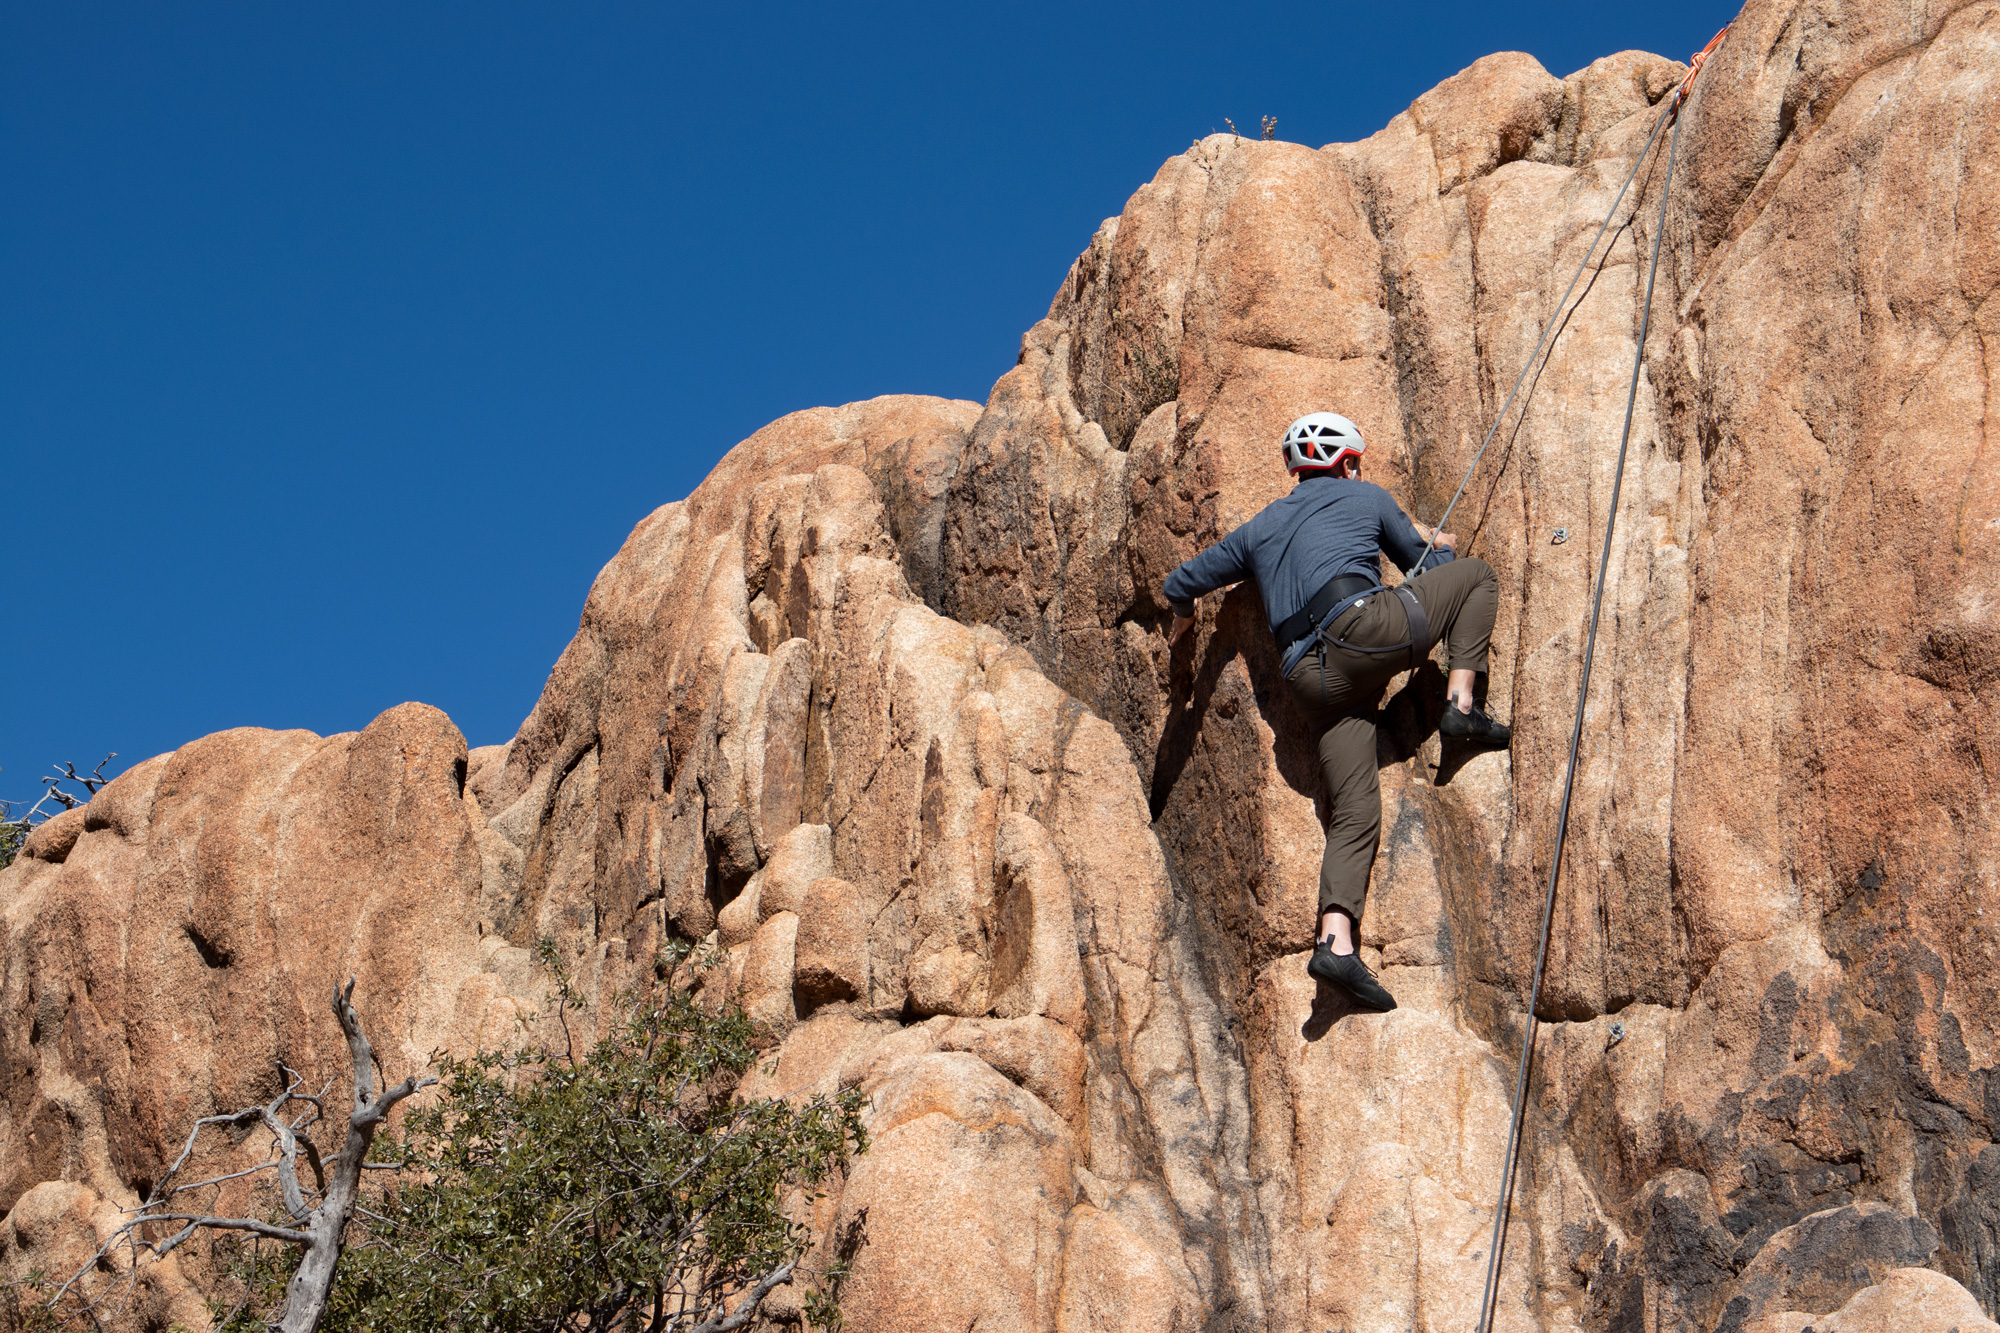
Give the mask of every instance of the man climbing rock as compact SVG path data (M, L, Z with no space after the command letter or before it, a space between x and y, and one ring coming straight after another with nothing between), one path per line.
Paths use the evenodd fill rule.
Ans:
M1511 731L1485 714L1474 700L1475 678L1484 672L1499 598L1491 567L1476 558L1455 559L1453 534L1438 531L1431 556L1423 556L1429 534L1415 525L1383 488L1359 478L1366 443L1352 421L1332 412L1314 412L1291 424L1280 452L1297 485L1218 543L1174 569L1164 584L1174 616L1169 642L1176 645L1192 624L1196 598L1249 577L1256 579L1278 645L1286 681L1314 719L1329 804L1327 836L1320 877L1318 939L1307 969L1313 978L1346 991L1362 1007L1386 1012L1396 1002L1357 955L1358 926L1380 834L1381 801L1376 759L1377 702L1389 678L1422 662L1440 639L1445 643L1448 675L1441 735L1474 745L1505 747ZM1392 591L1381 586L1379 559L1385 553L1411 577Z

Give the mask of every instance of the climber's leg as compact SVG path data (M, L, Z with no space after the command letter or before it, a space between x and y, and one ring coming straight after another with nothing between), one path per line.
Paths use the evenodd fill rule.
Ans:
M1379 1011L1395 1009L1395 1000L1358 957L1358 924L1365 902L1369 876L1379 843L1381 804L1376 757L1376 727L1371 713L1338 717L1320 738L1320 758L1331 804L1321 872L1319 908L1322 934L1306 966L1311 978L1346 992L1361 1008Z
M1508 728L1490 718L1478 707L1474 695L1476 675L1486 670L1498 602L1497 579L1488 563L1473 557L1462 557L1416 577L1409 583L1424 608L1434 634L1441 635L1446 647L1448 705L1439 726L1442 735L1483 745L1506 746L1512 737Z
M1374 713L1351 713L1334 718L1319 738L1319 757L1328 796L1329 819L1320 875L1319 910L1322 925L1328 913L1339 912L1357 923L1363 911L1371 868L1380 842L1381 806ZM1353 952L1351 938L1346 949L1337 952Z
M1321 729L1318 747L1328 798L1329 821L1321 868L1317 943L1307 966L1313 979L1344 990L1362 1008L1386 1012L1396 1003L1357 956L1358 926L1379 836L1381 811L1374 704L1394 668L1384 658L1315 648L1293 667L1287 682Z
M1441 638L1446 645L1445 666L1454 677L1464 671L1468 685L1472 674L1486 671L1498 603L1498 580L1488 563L1475 557L1460 557L1416 577L1408 582L1424 609L1434 638Z
M1448 676L1446 698L1456 707L1463 711L1469 712L1474 705L1473 694L1476 674L1471 668L1460 668L1451 670Z
M1377 761L1375 702L1394 667L1385 658L1338 652L1321 653L1316 647L1296 663L1287 682L1319 727L1318 754L1327 793L1328 826L1320 878L1317 939L1323 941L1334 934L1337 952L1353 952L1353 932L1331 918L1342 912L1350 922L1358 921L1364 906L1369 872L1379 838L1381 805Z

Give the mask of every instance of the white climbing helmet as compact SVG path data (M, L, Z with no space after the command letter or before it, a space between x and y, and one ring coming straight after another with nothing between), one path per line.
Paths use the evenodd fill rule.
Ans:
M1295 474L1301 470L1336 467L1349 453L1359 458L1365 451L1365 442L1355 424L1346 417L1330 412L1312 412L1293 422L1286 432L1281 445L1281 454L1289 471Z

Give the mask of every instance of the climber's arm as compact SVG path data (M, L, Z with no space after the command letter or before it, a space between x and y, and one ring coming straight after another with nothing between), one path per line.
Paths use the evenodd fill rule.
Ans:
M1178 642L1193 622L1195 600L1206 593L1240 581L1251 574L1241 537L1246 528L1239 528L1220 542L1180 565L1165 580L1163 591L1173 613L1173 624L1168 636L1169 646Z
M1413 522L1384 491L1382 495L1381 530L1380 540L1383 549L1405 574L1414 573L1414 567L1432 538L1433 530ZM1439 530L1435 535L1435 549L1455 556L1456 536Z

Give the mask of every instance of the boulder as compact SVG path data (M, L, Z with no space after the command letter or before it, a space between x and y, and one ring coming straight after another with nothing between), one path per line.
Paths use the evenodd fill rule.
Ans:
M870 1152L856 1160L842 1197L837 1229L861 1224L867 1233L843 1292L843 1311L857 1326L892 1333L978 1325L1027 1333L1053 1324L1062 1249L1062 1223L1074 1191L1066 1130L1045 1106L971 1055L939 1053L913 1060L878 1089L872 1100Z
M845 880L830 876L815 880L806 895L796 944L794 990L797 1009L802 1015L827 1002L859 999L868 989L867 918L858 890Z

